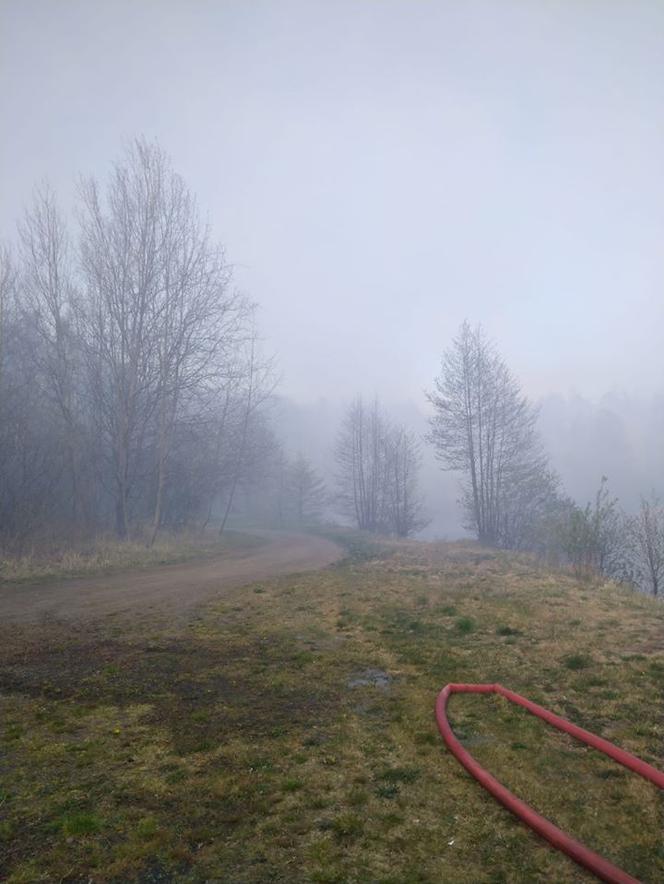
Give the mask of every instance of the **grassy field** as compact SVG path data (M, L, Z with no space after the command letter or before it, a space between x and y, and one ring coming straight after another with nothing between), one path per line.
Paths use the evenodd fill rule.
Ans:
M65 881L364 882L569 882L594 880L519 824L473 781L443 747L432 716L436 693L448 681L499 681L661 767L664 762L664 606L612 586L579 583L523 560L465 545L386 544L363 547L360 542L349 559L320 573L232 590L182 632L128 635L118 626L71 631L59 625L1 631L0 728L3 742L0 778L0 876L11 882ZM501 699L464 696L451 700L451 717L458 735L483 764L537 809L645 882L664 881L663 803L655 787Z
M130 568L152 567L162 564L173 564L218 555L230 550L250 550L263 543L259 536L227 530L220 539L214 531L205 534L184 532L179 534L161 533L150 548L144 541L119 541L112 537L99 537L80 544L77 548L65 548L53 549L51 544L46 544L41 548L22 555L0 554L0 582L40 582L106 574Z

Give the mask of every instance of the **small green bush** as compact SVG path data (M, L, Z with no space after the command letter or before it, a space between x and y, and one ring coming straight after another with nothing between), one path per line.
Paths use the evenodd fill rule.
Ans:
M564 662L565 667L575 671L585 669L591 665L592 661L587 655L579 654L575 654L567 657Z
M500 636L516 636L521 634L520 630L506 625L500 626L496 629L496 634Z
M456 628L459 633L464 634L468 634L474 631L475 627L475 623L472 618L466 617L459 617L456 622Z

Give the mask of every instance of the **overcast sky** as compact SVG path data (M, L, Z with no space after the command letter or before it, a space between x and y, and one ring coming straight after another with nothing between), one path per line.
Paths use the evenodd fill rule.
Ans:
M128 137L141 133L158 139L195 192L236 268L236 282L262 305L261 326L283 372L282 392L302 401L377 391L392 399L417 398L436 372L440 353L463 318L482 321L532 395L573 390L592 397L610 389L647 392L661 388L664 375L664 2L629 0L485 0L391 0L234 2L190 0L0 0L0 235L8 238L36 180L47 176L69 202L78 173L103 174Z

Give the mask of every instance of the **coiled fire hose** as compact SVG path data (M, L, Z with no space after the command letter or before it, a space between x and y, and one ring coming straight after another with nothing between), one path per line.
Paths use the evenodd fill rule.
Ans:
M535 832L547 840L556 848L609 884L640 884L637 880L557 827L512 793L475 760L455 736L447 717L447 702L452 693L495 693L520 706L559 730L567 733L604 754L658 786L664 790L664 773L606 740L587 731L499 684L447 684L438 696L435 709L438 727L449 750L474 778L501 803Z

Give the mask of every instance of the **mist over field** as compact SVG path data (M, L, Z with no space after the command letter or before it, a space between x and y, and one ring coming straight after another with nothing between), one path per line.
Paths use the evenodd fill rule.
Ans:
M463 320L482 327L539 413L537 432L566 493L581 507L594 497L603 475L627 513L637 512L640 497L662 493L663 354L660 343L664 301L661 296L664 187L661 159L664 136L664 10L659 2L566 4L554 3L256 2L41 3L2 3L0 107L8 125L0 143L0 237L11 246L36 188L47 182L67 224L75 227L82 176L104 179L135 137L160 146L197 201L214 239L222 244L230 288L257 305L255 320L264 358L274 358L269 422L289 458L301 452L333 493L339 475L334 451L340 424L354 397L378 398L387 414L413 432L421 449L420 488L428 523L422 536L457 536L466 532L457 471L440 471L432 445L423 442L433 410L427 399L443 355Z
M625 507L634 512L638 508L639 496L654 491L662 493L664 471L664 450L659 442L664 436L664 396L656 394L649 396L631 395L623 391L592 397L574 393L551 393L536 400L539 407L539 427L553 463L563 479L566 488L579 503L592 499L602 475L609 476L613 490ZM334 472L333 452L325 448L325 439L335 432L343 409L340 403L330 397L311 403L281 398L277 407L277 418L284 440L293 448L300 446L314 455L319 468L326 472ZM464 533L457 504L458 482L454 476L441 471L431 451L424 450L422 481L432 522L424 532L426 536L452 538ZM424 435L427 428L427 409L414 398L393 403L394 412Z
M103 884L513 884L664 881L664 681L664 0L0 0L0 881Z

